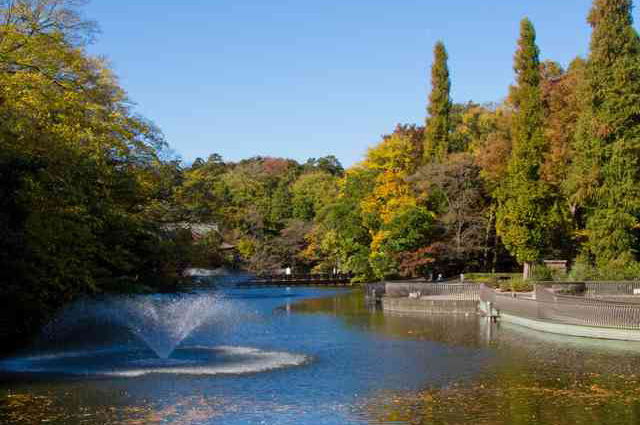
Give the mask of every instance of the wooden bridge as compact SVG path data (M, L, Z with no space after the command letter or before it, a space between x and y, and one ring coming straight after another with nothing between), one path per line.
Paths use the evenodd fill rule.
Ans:
M261 275L255 276L248 280L236 284L236 287L258 287L281 286L351 286L351 280L352 276L349 274L275 274L271 275Z

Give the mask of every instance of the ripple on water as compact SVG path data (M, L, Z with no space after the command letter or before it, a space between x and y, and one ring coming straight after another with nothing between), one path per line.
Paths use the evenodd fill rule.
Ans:
M177 348L169 359L152 357L150 350L113 350L89 351L43 355L9 359L0 363L0 369L9 372L96 375L126 377L137 377L149 374L221 375L257 373L277 369L302 365L310 361L309 356L293 353L263 350L250 347L228 346L207 347L201 346Z

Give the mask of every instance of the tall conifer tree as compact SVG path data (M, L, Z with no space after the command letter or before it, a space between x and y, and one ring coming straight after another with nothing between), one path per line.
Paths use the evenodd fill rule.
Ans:
M535 42L536 36L532 23L526 17L521 23L521 30L516 53L514 59L514 70L516 74L516 86L512 88L512 98L516 110L513 120L513 146L505 178L497 191L498 207L496 218L497 232L508 249L520 263L528 263L540 260L547 247L548 236L554 221L550 213L553 209L553 200L548 187L540 178L540 169L544 159L546 145L543 133L543 107L540 91L540 73L539 50Z
M427 161L435 160L440 162L445 157L449 149L449 116L451 108L450 91L451 86L447 62L448 56L443 42L439 41L435 44L434 53L434 60L431 72L431 78L432 90L429 97L429 104L427 108L428 116L426 123L425 134L425 143L424 154Z
M640 204L640 45L638 35L632 26L631 0L595 0L588 19L592 29L591 50L586 69L583 113L578 124L574 150L576 154L568 181L568 191L571 196L571 201L582 219L586 240L584 252L602 268L609 266L616 262L622 265L637 259Z

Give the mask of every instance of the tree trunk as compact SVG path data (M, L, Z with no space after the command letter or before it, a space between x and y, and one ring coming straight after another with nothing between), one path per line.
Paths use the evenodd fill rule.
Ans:
M524 262L523 269L523 280L525 280L531 277L532 269L532 263L530 262Z
M487 270L489 269L489 242L491 234L491 229L494 217L494 210L495 209L491 208L489 218L487 223L485 235L484 254L484 269ZM492 271L495 272L495 263Z

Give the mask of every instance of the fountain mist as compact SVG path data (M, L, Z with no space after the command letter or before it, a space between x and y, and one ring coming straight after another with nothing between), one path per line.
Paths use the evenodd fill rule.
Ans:
M203 294L155 295L124 297L112 297L101 300L81 300L64 311L44 329L50 340L72 335L83 327L89 327L90 332L104 334L103 339L110 339L109 333L114 326L127 329L161 358L168 358L177 346L198 327L208 322L229 322L236 312L230 301L208 293Z

